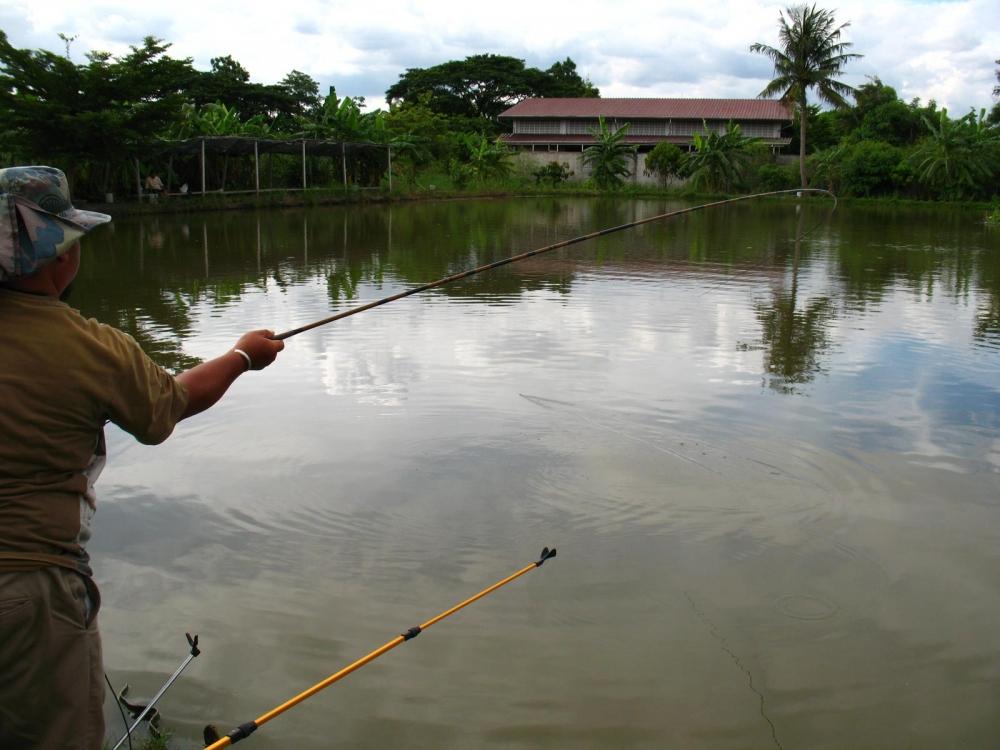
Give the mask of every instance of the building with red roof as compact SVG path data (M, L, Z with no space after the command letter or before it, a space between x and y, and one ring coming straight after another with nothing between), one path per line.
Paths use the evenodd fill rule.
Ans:
M500 115L501 121L511 125L512 132L501 136L501 141L540 165L552 161L567 163L578 176L585 176L580 153L595 142L592 131L598 128L598 118L603 118L608 128L616 130L628 123L629 127L624 143L638 147L632 179L639 181L644 172L644 156L658 143L666 141L685 149L692 149L695 133L724 132L729 122L739 124L743 135L758 139L776 151L792 140L785 134L793 122L790 108L782 102L765 99L597 98L533 98L523 100Z

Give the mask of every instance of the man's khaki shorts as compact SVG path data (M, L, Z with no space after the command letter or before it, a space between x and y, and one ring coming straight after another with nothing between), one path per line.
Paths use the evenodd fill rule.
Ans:
M103 699L104 691L101 645L96 620L96 603L89 599L87 584L82 576L68 569L48 567L26 572L0 572L0 747L4 750L100 750L104 737Z

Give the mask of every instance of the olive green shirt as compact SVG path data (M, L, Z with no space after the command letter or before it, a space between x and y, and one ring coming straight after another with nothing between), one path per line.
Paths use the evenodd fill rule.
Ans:
M103 425L109 420L148 445L166 440L187 407L187 390L146 355L132 337L116 329L81 316L76 310L53 298L0 288L0 570L25 570L56 564L91 576L85 544L90 535L89 518L97 508L92 485L104 461Z

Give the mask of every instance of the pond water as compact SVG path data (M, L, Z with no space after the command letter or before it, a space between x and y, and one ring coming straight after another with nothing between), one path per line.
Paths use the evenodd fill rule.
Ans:
M696 748L995 747L1000 719L1000 232L983 226L981 212L843 206L813 200L745 203L659 222L558 251L403 300L294 337L274 367L242 377L217 407L182 424L164 445L146 448L112 427L92 550L104 602L101 619L108 676L136 696L151 696L187 655L185 631L200 634L203 651L159 705L176 748L197 747L205 723L228 730L257 717L401 633L533 561L545 545L558 547L559 557L446 620L273 721L246 742L257 748ZM131 332L165 366L176 369L223 352L249 327L283 330L478 264L681 206L661 201L535 198L125 218L88 238L73 301L86 313ZM109 735L121 734L121 719L109 713Z

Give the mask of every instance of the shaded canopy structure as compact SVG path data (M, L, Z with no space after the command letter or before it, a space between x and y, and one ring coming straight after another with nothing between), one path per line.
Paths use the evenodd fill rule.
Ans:
M226 193L301 190L332 186L334 174L342 187L378 188L384 175L391 191L391 147L383 144L315 139L280 140L247 136L202 136L178 141L158 141L147 144L145 160L168 161L168 187L175 159L197 159L198 167L196 178L187 192L204 194L209 192ZM273 186L273 174L269 187L261 187L262 156L285 155L300 163L301 168L295 176L297 183ZM225 189L230 157L252 158L253 188ZM221 185L210 188L209 163L212 157L222 156ZM325 160L323 184L317 184L317 179L310 179L310 170L315 175L318 160ZM143 196L143 185L140 163L135 159L137 195ZM290 160L286 159L284 172L291 175Z

